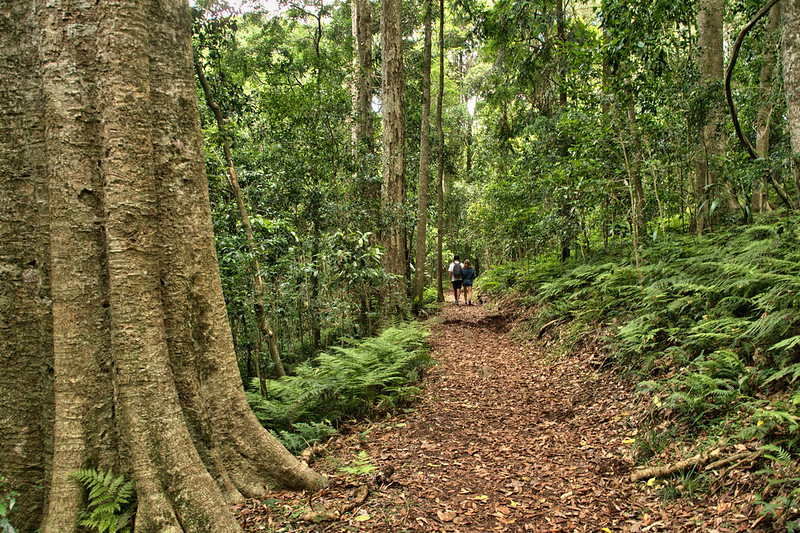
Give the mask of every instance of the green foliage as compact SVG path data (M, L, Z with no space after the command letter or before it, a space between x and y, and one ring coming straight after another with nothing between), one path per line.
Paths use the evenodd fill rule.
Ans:
M20 495L17 491L5 489L5 478L0 475L0 532L5 533L15 533L16 531L12 525L9 518L16 503L16 498Z
M340 467L342 471L356 476L368 474L372 472L377 468L373 463L371 457L362 449L357 455L355 459L351 465Z
M326 419L321 422L297 422L292 424L291 431L285 430L273 431L273 433L291 453L298 454L315 443L323 441L337 434L336 430ZM259 396L249 396L251 403L260 404Z
M662 487L661 492L663 499L668 502L680 498L694 499L702 497L709 492L711 484L711 478L705 473L690 470L682 473L670 480Z
M124 474L114 477L113 472L90 469L82 469L73 473L74 478L81 482L88 492L88 508L82 515L79 524L99 533L129 533L133 531L133 520L136 510L136 497L133 480L126 480Z
M425 344L427 332L417 324L410 323L389 327L376 337L351 341L350 346L329 348L328 352L319 354L314 361L296 366L294 375L268 382L268 394L266 399L255 393L247 393L248 400L256 415L265 426L276 433L287 446L295 450L326 437L344 420L369 416L382 411L397 408L413 400L420 390L412 384L418 380L420 369L432 362Z
M645 423L640 424L634 454L639 464L659 454L678 434L688 439L725 437L730 443L757 440L774 450L775 460L784 465L795 464L794 469L774 468L765 474L767 483L774 487L765 499L765 513L780 517L798 506L798 491L789 489L796 478L796 463L800 458L800 296L800 227L797 219L785 219L773 224L759 224L740 230L720 230L702 240L668 233L640 251L640 265L631 264L627 250L596 254L583 264L565 263L560 273L550 255L535 263L507 264L483 277L485 285L494 291L527 290L539 310L532 320L534 332L557 318L570 318L568 339L599 331L610 362L639 375L638 398L648 413ZM665 495L695 494L704 484L682 478L665 489Z
M770 517L777 523L785 526L786 532L800 531L800 476L792 455L780 446L766 445L762 449L766 458L771 461L758 473L767 477L769 481L759 503L763 505L762 513Z

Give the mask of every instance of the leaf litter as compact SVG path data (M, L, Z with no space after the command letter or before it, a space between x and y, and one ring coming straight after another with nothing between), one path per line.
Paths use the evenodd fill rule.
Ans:
M724 480L722 489L692 498L667 498L657 483L630 482L635 436L633 385L608 369L597 370L596 353L590 346L571 354L553 355L544 341L522 342L511 333L515 322L510 312L482 306L446 306L434 327L431 342L436 365L425 375L419 400L411 407L380 420L343 427L340 435L328 443L313 467L328 476L330 484L317 493L273 492L233 508L244 531L299 532L386 532L419 531L464 533L483 532L714 532L771 531L759 517L757 499L741 477ZM367 453L376 468L373 472L356 476L341 470Z

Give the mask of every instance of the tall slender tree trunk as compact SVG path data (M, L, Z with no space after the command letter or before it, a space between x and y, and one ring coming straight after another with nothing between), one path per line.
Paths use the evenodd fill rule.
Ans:
M240 531L227 505L245 495L261 495L266 485L305 488L317 487L323 479L293 458L255 419L244 396L225 310L215 252L192 66L189 6L181 0L111 1L99 4L59 1L36 5L28 0L7 0L0 5L0 94L6 104L0 110L0 173L12 178L0 181L0 325L4 372L0 373L0 402L4 432L0 445L0 472L19 493L19 531L75 532L77 516L85 506L82 488L71 475L76 469L93 467L125 473L134 480L138 499L136 531Z
M355 49L354 60L353 108L354 112L353 129L353 138L357 155L362 155L366 152L374 152L374 146L373 131L371 115L371 95L373 79L372 61L371 5L369 0L353 0L351 13L352 31Z
M566 81L567 69L564 58L566 54L566 23L563 0L556 0L556 24L559 55L558 63L559 75L558 97L559 101L559 112L565 112L568 99L566 87ZM563 263L570 257L571 244L576 240L575 224L576 220L574 207L570 196L566 195L560 199L561 203L559 210L564 228L561 237L561 259ZM559 151L561 156L564 160L568 155L568 146L565 138L560 144ZM507 113L504 108L504 118Z
M401 0L381 0L382 94L383 104L382 115L383 129L382 164L383 170L382 203L386 219L382 239L386 249L383 259L386 271L398 277L395 293L389 296L393 306L405 307L407 264L405 205L406 194L404 154L405 140L405 118L403 104L404 87L401 20L402 4Z
M362 199L367 221L367 227L374 228L379 225L380 182L377 178L377 170L374 163L375 145L372 116L372 91L374 79L372 61L372 17L370 0L352 0L351 13L352 31L355 49L354 57L353 110L352 132L353 140L353 153L358 166L355 182L354 194ZM362 334L368 334L371 330L369 318L370 297L365 289L359 295L359 321ZM376 239L374 232L370 239L373 245Z
M757 120L756 152L759 158L766 160L769 156L770 142L770 124L773 108L770 99L773 87L773 80L777 58L774 48L769 39L762 54L762 66L760 71L759 90L761 101L758 111ZM751 202L751 212L758 213L771 210L768 192L768 177L757 179L753 186ZM776 34L780 26L781 11L779 2L771 8L765 28L769 35Z
M372 47L372 17L370 0L352 0L352 10L351 19L355 50L354 58L353 109L353 123L352 127L354 154L359 166L355 190L362 199L365 207L369 226L375 226L379 223L380 183L376 176L377 172L374 162L375 145L372 116L372 90L374 81Z
M310 295L308 304L309 318L311 333L311 347L315 353L322 345L321 328L322 326L318 303L320 300L320 278L322 266L320 248L320 244L322 237L319 224L319 207L316 200L312 200L313 205L311 211L312 238L311 261L313 268L311 273L310 286Z
M696 230L699 235L711 224L711 205L717 205L720 212L728 212L736 204L729 186L721 185L718 167L718 162L724 154L725 148L720 125L723 113L722 104L725 100L721 94L724 76L723 59L723 26L724 0L700 0L697 17L698 35L698 64L700 71L701 85L708 90L715 87L721 88L708 94L708 109L704 122L699 124L702 146L696 161L697 172L695 185L696 205Z
M633 222L637 229L638 240L637 245L647 236L647 221L644 209L644 192L641 174L642 160L643 158L641 140L638 128L636 124L636 111L634 102L632 96L628 103L627 115L628 127L631 134L632 142L632 153L630 154L630 175L632 195L632 214Z
M444 87L444 18L445 14L444 5L444 0L439 0L439 80L437 98L436 126L438 145L437 186L437 302L445 302L443 283L444 266L443 257L444 211L444 138L442 120L442 114Z
M416 236L416 265L413 294L414 298L421 304L423 297L425 277L426 249L426 236L428 201L429 166L430 156L430 118L431 96L432 4L432 0L425 0L424 7L424 28L423 77L422 83L423 87L422 118L421 122L418 205L418 218Z
M566 52L566 21L564 9L564 0L556 0L556 13L557 35L559 54L558 62L559 76L559 86L558 90L559 98L559 105L562 111L567 106L567 95L565 79L567 72L567 68L565 60Z
M781 41L782 49L783 76L787 106L788 127L791 139L791 167L796 187L799 203L800 201L800 0L783 0L781 5L782 17L782 37Z
M262 395L266 395L261 374L260 364L263 338L267 339L269 350L277 377L282 377L286 375L281 360L275 335L266 318L264 303L266 299L266 291L261 274L260 264L257 258L257 250L248 211L238 180L229 140L227 135L225 118L213 95L212 91L206 79L198 58L194 56L194 63L195 71L203 89L206 102L214 114L220 133L222 145L228 171L228 181L237 204L250 256L248 264L255 316L259 331L256 354L257 360L257 370L259 379L262 384Z

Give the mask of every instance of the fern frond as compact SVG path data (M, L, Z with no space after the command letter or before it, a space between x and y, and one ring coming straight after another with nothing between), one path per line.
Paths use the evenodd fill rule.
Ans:
M800 363L796 363L779 370L766 379L764 383L770 383L784 378L789 376L789 382L794 383L800 376Z
M87 511L83 513L80 524L102 533L127 533L131 531L129 524L135 512L136 502L135 497L134 484L132 480L126 480L124 475L115 477L112 471L104 471L93 469L81 469L72 474L88 491L88 500Z

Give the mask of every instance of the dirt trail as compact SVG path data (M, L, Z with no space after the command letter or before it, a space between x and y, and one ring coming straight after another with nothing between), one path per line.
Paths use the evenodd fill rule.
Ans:
M431 339L437 364L426 376L420 402L397 417L358 428L329 446L331 454L314 466L332 475L332 486L312 501L330 508L352 499L353 486L371 480L370 498L332 522L309 524L286 520L286 513L300 514L290 494L272 494L267 504L246 509L253 520L241 522L254 532L269 519L273 531L445 531L450 532L543 531L746 531L757 522L757 516L736 487L729 487L704 500L665 502L655 488L629 483L631 442L635 431L629 415L632 398L631 384L622 384L609 373L598 372L587 353L558 357L510 338L511 319L481 306L466 307L449 304L440 316ZM380 470L395 470L387 480L374 473L347 480L337 474L334 465L350 464L362 450Z

